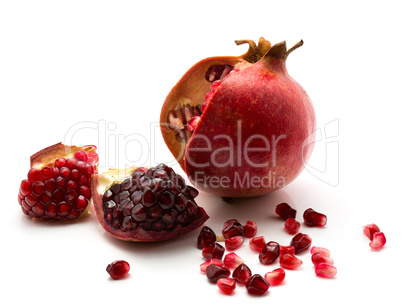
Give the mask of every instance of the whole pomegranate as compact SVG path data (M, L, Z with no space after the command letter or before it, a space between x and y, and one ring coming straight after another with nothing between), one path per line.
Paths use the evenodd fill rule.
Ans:
M315 125L315 116L312 104L307 94L301 86L289 76L285 66L286 59L291 52L302 45L301 41L288 50L284 41L273 46L261 37L257 46L252 40L235 41L238 44L249 43L248 53L238 57L213 57L205 59L195 65L185 74L168 95L163 105L160 119L162 134L168 147L195 186L202 190L226 197L248 197L262 195L281 188L293 181L302 170L313 149Z

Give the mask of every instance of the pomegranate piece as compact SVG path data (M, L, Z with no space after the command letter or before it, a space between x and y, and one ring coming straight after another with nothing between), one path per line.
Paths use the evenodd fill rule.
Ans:
M324 263L320 263L322 264L318 264L315 269L315 274L320 277L327 278L333 278L337 273L337 268L332 265Z
M216 240L216 235L213 230L209 227L208 226L204 226L201 230L199 235L197 239L197 247L198 249L202 249L208 246L210 246L214 244Z
M222 267L223 267L223 263L222 261L218 259L213 258L206 261L200 265L200 271L205 274L206 272L207 267L212 264Z
M297 233L292 239L290 243L290 246L294 246L295 248L295 254L298 254L306 250L311 246L312 240L310 236L306 234L301 233Z
M277 205L275 209L275 213L283 220L285 221L290 218L291 218L295 219L297 211L290 206L289 204L285 203L281 203Z
M371 241L369 244L369 245L373 250L377 250L382 248L386 243L386 239L384 233L382 232L375 232Z
M278 243L273 241L269 241L264 247L261 251L259 255L259 259L262 264L270 264L274 263L277 258L279 257L280 253L280 247Z
M233 236L235 237L231 237L225 240L225 246L227 250L231 251L236 250L242 246L244 241L244 238L241 236Z
M207 260L212 259L212 258L221 260L224 254L225 250L225 248L221 245L218 243L214 243L213 245L205 247L202 251L202 256Z
M289 254L294 255L295 253L295 247L293 246L284 246L280 245L280 255L287 254Z
M247 284L252 275L252 273L250 269L245 263L241 264L233 271L232 276L238 283L243 284Z
M327 218L324 214L317 212L311 208L307 209L303 214L304 223L308 226L311 227L323 227L325 226L327 222Z
M333 259L327 256L320 253L321 252L316 252L318 253L313 254L311 258L312 261L315 266L319 265L319 264L323 263L331 265L335 264L334 263Z
M370 224L363 226L363 232L371 241L373 238L373 234L376 232L380 232L380 228L375 224Z
M121 278L127 275L130 269L130 267L129 263L123 260L117 260L107 265L106 270L113 279L116 280Z
M284 281L285 277L285 271L283 268L279 268L269 272L267 272L264 277L271 286L273 286L278 285Z
M97 173L97 169L98 157L95 146L86 146L80 147L63 145L62 142L48 147L31 156L31 168L28 172L27 179L22 180L18 195L18 201L24 214L28 215L34 218L47 219L76 219L84 213L88 205L91 198L91 175Z
M285 230L290 234L294 234L298 233L299 230L301 225L300 224L300 223L293 218L289 218L285 221L284 226Z
M250 278L246 285L246 288L249 294L254 295L263 295L268 291L270 284L260 275L259 274L255 274Z
M311 255L316 254L314 253L319 253L325 256L330 257L330 251L327 249L323 247L321 247L313 246L310 251Z
M293 270L299 268L302 264L303 263L302 260L298 259L296 256L288 254L283 254L285 255L281 255L279 260L280 264L281 267L286 269Z
M247 238L251 238L255 236L257 232L257 225L254 221L248 220L244 225L244 236Z
M230 276L230 270L226 268L213 264L210 264L206 269L206 274L208 279L213 282L217 282L218 280L222 278L226 278Z
M104 173L92 176L92 183L91 187L96 215L103 228L110 234L119 239L127 241L138 241L151 242L172 239L199 228L209 218L204 209L198 206L193 198L199 194L196 189L187 185L182 177L175 173L173 169L162 163L154 167L149 168L139 167L132 167L125 169L112 169Z
M309 97L299 84L288 75L285 62L288 55L303 44L302 40L289 50L284 42L272 45L262 37L257 44L250 40L236 41L237 44L249 43L249 50L246 54L236 57L214 57L202 60L189 69L169 93L162 107L160 118L161 132L166 144L194 185L207 192L226 197L248 197L262 195L281 188L296 178L303 168L313 149L314 142L306 142L306 138L314 141L315 122L314 110ZM271 148L276 147L275 154L266 154L267 143ZM274 173L277 180L272 183L266 174ZM228 153L228 141L231 145ZM245 182L249 184L238 184Z
M250 248L260 253L266 244L266 242L264 236L260 236L258 237L254 237L249 240L249 244Z
M236 287L236 283L234 279L232 278L220 278L219 280L218 278L217 284L218 288L222 291L222 293L229 295L233 293L234 292Z
M226 255L225 256L223 261L224 267L229 268L235 268L239 266L240 264L244 263L244 260L235 253L231 252L233 253L229 253Z
M236 236L244 236L244 228L243 226L238 220L234 219L230 219L224 223L222 233L223 237L226 239Z

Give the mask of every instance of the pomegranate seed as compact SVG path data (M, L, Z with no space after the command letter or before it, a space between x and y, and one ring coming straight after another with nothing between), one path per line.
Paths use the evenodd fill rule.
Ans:
M259 252L263 249L266 244L266 242L264 236L258 236L260 237L255 237L251 238L249 242L250 248L251 248L256 251Z
M295 247L293 246L284 246L280 245L280 255L287 254L289 254L294 255L295 253Z
M311 258L312 261L315 266L320 265L318 264L324 263L328 264L333 265L334 263L333 259L318 252L318 253L313 254Z
M254 274L246 284L246 288L249 294L254 295L261 295L265 294L268 290L270 285L261 275L257 274Z
M303 215L304 222L307 226L312 227L321 227L325 226L327 222L327 218L324 214L317 212L311 208L310 208L306 210L305 211Z
M363 231L366 236L371 240L373 239L373 234L376 232L380 232L380 228L375 224L369 224L364 226L363 227Z
M207 260L212 259L212 258L219 259L221 260L225 251L225 248L221 245L219 243L215 243L211 246L208 246L203 249L202 252L203 257Z
M243 236L244 234L244 228L238 220L234 219L231 219L225 222L223 227L222 234L223 235L225 239L227 239L234 236Z
M385 245L386 241L386 240L385 236L383 232L375 232L373 235L372 241L369 244L370 247L375 250L380 249Z
M320 253L325 256L330 257L330 251L327 249L326 248L313 246L310 251L311 255L315 254L316 253Z
M244 263L244 260L235 253L231 252L233 253L228 253L224 258L223 263L226 268L235 268L239 266L240 264Z
M232 278L221 278L217 281L217 285L221 291L225 294L232 294L234 291L236 287L236 283L234 279Z
M88 155L83 151L78 151L74 154L74 158L75 158L80 161L87 162L88 160Z
M290 243L290 245L295 247L295 254L297 254L309 248L312 242L312 240L310 236L306 234L299 233L293 237Z
M123 260L118 260L113 262L107 266L106 270L110 275L112 278L116 280L121 278L125 276L129 271L130 270L130 266L129 263Z
M207 267L212 264L222 267L223 267L223 262L221 260L212 258L213 259L210 259L201 264L200 267L201 272L205 274L206 272Z
M241 264L233 271L232 275L233 279L234 279L241 284L247 284L252 275L252 273L250 269L245 263Z
M226 268L224 268L214 264L210 264L206 269L206 274L208 279L213 282L217 282L220 278L226 278L230 276L230 270Z
M257 224L253 221L250 220L246 222L244 226L244 236L247 238L251 238L255 236L257 232Z
M294 234L298 233L299 230L301 225L300 224L300 223L293 218L288 218L285 222L284 227L286 231L290 234Z
M285 278L285 271L283 268L279 268L267 273L266 273L264 277L271 286L274 286L279 284L282 283Z
M283 254L285 255L281 255L279 260L280 264L281 267L292 270L297 269L303 263L302 260L299 259L293 255L287 254Z
M324 263L322 263L318 265L317 266L315 269L315 274L320 277L327 278L333 278L337 273L337 268L332 265Z
M244 241L244 238L241 236L235 236L230 238L229 238L225 240L225 245L226 249L232 251L237 249L241 247Z
M276 206L275 213L281 218L285 221L289 218L294 218L295 220L296 214L296 210L291 207L286 203L281 203Z
M259 255L259 259L262 264L272 264L279 257L280 251L280 247L278 243L273 241L271 241L266 244L262 250Z
M201 230L199 235L197 239L197 247L198 249L202 249L208 246L210 246L214 244L216 240L216 236L214 232L210 227L206 226L204 226Z

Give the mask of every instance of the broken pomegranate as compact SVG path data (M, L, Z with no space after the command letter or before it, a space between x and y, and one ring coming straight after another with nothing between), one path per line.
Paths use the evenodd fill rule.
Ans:
M303 214L304 223L308 226L311 227L321 227L325 226L327 222L327 218L326 215L323 214L318 212L311 208L307 209Z
M111 263L107 266L106 270L113 279L116 280L121 278L127 275L130 269L130 267L129 263L123 260L118 260Z
M250 40L235 41L238 44L249 43L249 48L246 54L236 57L215 57L204 59L193 66L170 91L162 107L160 118L161 131L166 144L193 184L199 189L225 197L248 197L262 195L281 188L293 181L302 170L310 156L314 146L315 116L312 104L304 89L288 75L285 63L289 54L302 45L302 40L288 50L284 41L273 46L262 37L257 44Z
M283 282L285 278L285 270L282 268L278 268L274 270L265 274L264 277L271 286L279 285L279 284Z
M259 274L255 274L250 278L246 285L246 288L249 294L254 295L261 295L265 294L268 290L270 285L266 279L264 278Z
M95 211L98 219L105 230L113 236L119 239L129 241L160 241L174 238L198 228L209 218L205 211L195 203L194 198L199 194L195 188L186 185L184 179L165 164L160 164L149 169L142 167L138 168L134 167L122 170L112 169L105 173L94 175L92 179L92 192Z
M76 219L82 215L86 210L91 198L91 175L97 173L97 167L98 157L95 146L85 146L81 147L73 146L68 146L61 143L57 143L42 150L31 156L30 160L31 168L28 173L27 179L22 180L18 195L18 200L22 210L26 214L34 218L49 219Z
M232 278L221 278L217 281L217 285L220 290L225 294L231 294L235 291L236 285L236 283L234 279Z

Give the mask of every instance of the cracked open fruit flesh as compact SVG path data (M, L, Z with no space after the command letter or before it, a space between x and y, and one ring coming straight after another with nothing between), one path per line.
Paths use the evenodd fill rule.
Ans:
M193 184L199 189L225 197L247 197L261 195L281 188L294 180L302 170L312 151L313 147L315 124L315 115L311 101L302 87L288 75L285 64L287 56L294 50L302 45L301 41L288 50L284 41L273 46L262 37L257 44L250 40L235 41L238 44L249 43L249 48L245 55L234 57L211 57L198 62L182 77L168 95L162 107L160 119L162 134L166 144Z
M189 232L199 227L209 218L204 209L195 204L194 198L199 194L195 188L186 185L184 179L165 164L160 164L156 167L148 168L142 167L138 168L134 167L120 170L112 169L105 173L94 175L92 179L92 191L94 208L98 219L105 230L113 236L119 239L129 241L160 241L174 238Z

